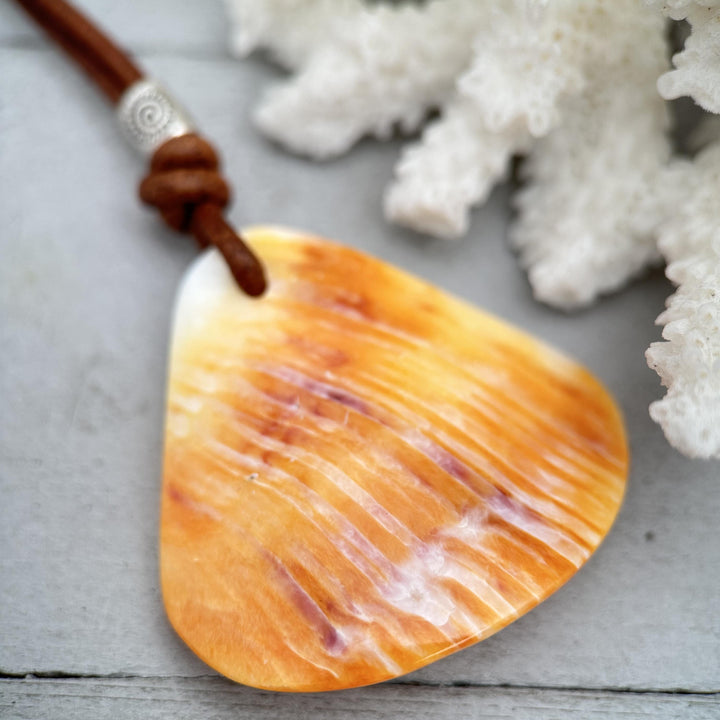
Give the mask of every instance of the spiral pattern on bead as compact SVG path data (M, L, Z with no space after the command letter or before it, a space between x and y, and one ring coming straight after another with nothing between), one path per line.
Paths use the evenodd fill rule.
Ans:
M139 134L155 136L163 130L171 120L172 111L170 106L163 96L156 92L152 91L138 98L132 105L130 119L133 131Z
M118 104L118 119L126 137L132 145L142 153L150 155L165 142L172 138L189 133L193 130L193 125L181 108L162 87L152 81L142 79L127 90Z

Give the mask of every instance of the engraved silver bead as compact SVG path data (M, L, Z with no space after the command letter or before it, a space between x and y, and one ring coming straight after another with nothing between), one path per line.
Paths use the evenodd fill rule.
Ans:
M130 86L122 95L117 106L117 118L123 133L130 144L142 154L150 156L169 139L195 131L194 124L184 110L160 84L148 79L142 79Z

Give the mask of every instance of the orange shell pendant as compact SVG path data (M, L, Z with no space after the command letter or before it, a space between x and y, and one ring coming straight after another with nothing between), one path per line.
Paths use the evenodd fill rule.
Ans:
M272 287L262 300L249 300L237 290L219 255L209 251L189 271L178 300L171 356L161 521L161 584L168 616L180 636L208 664L233 680L255 687L287 691L321 691L361 686L402 675L489 636L547 598L583 565L607 533L621 504L629 460L620 412L606 391L584 368L526 334L377 259L321 239L269 228L248 232L249 243L266 264Z

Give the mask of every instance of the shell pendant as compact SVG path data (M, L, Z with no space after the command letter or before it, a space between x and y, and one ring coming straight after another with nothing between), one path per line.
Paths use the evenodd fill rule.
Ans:
M356 687L396 677L488 637L551 595L585 563L607 533L619 509L626 482L628 454L621 416L609 394L584 368L525 333L377 259L314 237L269 228L246 232L248 242L266 264L272 287L260 301L241 295L216 251L206 252L189 271L179 294L171 352L161 517L161 576L166 612L179 635L207 664L240 683L273 690L314 691Z

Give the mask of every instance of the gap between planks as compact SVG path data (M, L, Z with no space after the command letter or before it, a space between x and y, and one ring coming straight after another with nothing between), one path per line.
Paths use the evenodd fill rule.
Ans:
M680 695L717 696L720 701L720 688L711 689L664 688L621 686L576 686L500 683L488 683L461 681L438 682L397 679L362 688L350 689L352 691L389 687L449 688L492 690L585 693ZM219 675L143 675L123 673L76 673L57 670L12 672L0 669L0 682L4 680L93 680L98 681L107 680L175 682L205 682L264 692L229 680ZM321 696L327 693L314 693ZM298 693L302 695L313 693Z
M619 718L626 720L714 720L720 716L720 693L657 692L622 689L600 690L484 685L465 686L391 683L332 693L296 694L273 693L241 686L219 677L81 677L41 678L29 676L23 679L7 678L0 681L0 716L5 720L39 720L63 717L98 720L125 718L149 720L211 718L215 720L251 718L255 720L294 720L298 718L352 720L407 717L416 720L446 720L458 718L532 720L573 720Z

